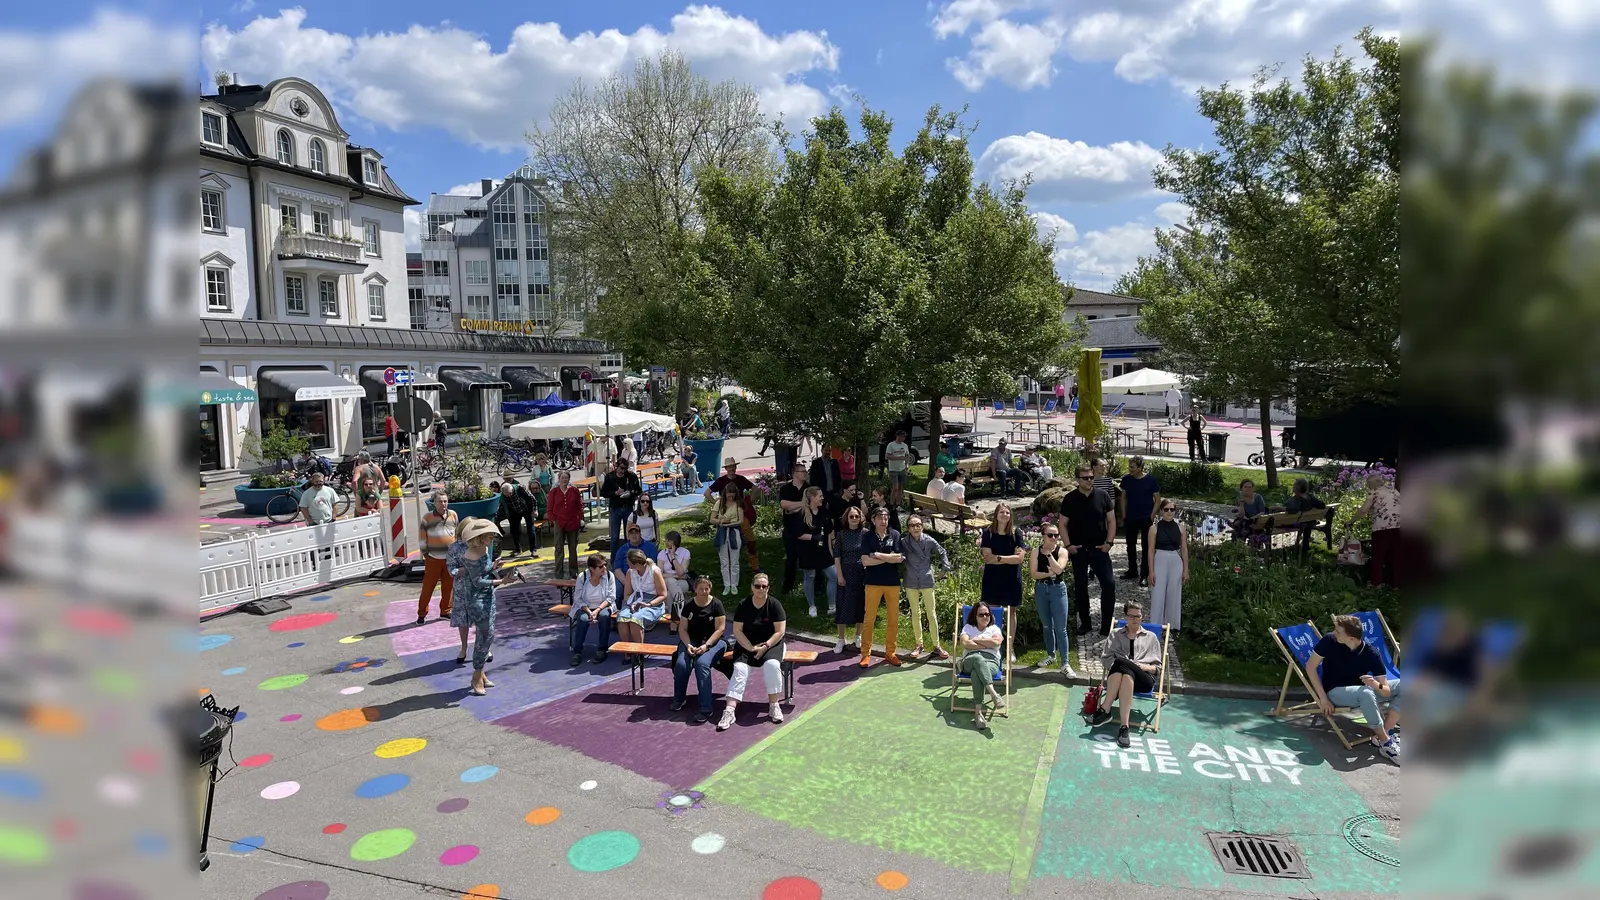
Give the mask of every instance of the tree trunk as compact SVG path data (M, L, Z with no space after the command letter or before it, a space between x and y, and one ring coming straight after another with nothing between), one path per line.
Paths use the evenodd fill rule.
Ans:
M681 421L687 414L690 403L691 396L692 380L686 367L681 366L678 368L677 391L675 417Z
M856 475L855 482L865 496L868 492L870 483L870 467L867 463L867 453L869 448L867 444L857 442L853 449L856 463Z
M1276 488L1279 484L1278 473L1271 432L1271 397L1264 397L1260 399L1262 450L1267 477L1267 488Z
M928 422L929 438L928 460L927 465L928 477L932 477L935 466L934 462L937 458L942 444L942 422L941 395L936 393L930 397L930 409ZM946 473L948 477L954 473Z

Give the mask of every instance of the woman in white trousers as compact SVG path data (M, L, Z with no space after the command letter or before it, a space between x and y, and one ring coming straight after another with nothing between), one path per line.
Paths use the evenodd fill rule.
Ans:
M1176 502L1163 499L1158 520L1150 526L1146 548L1150 555L1146 560L1149 585L1151 589L1151 601L1149 621L1153 624L1163 624L1174 631L1181 628L1182 587L1190 578L1187 527L1176 519Z

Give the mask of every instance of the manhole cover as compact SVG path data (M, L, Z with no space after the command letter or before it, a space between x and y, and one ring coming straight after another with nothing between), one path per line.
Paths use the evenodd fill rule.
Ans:
M1399 867L1401 862L1394 852L1397 848L1397 840L1391 832L1390 824L1400 821L1395 816L1368 814L1349 819L1344 823L1343 832L1348 844L1370 858L1390 866Z
M1207 836L1213 853L1225 872L1232 874L1282 878L1306 879L1311 878L1295 845L1286 839L1237 833L1223 833L1207 832Z

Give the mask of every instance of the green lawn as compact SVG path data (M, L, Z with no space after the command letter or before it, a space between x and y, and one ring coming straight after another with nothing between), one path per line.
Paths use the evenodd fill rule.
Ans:
M1201 646L1186 637L1178 637L1178 654L1185 679L1189 681L1229 684L1277 686L1281 683L1285 670L1283 664L1270 664L1231 658Z

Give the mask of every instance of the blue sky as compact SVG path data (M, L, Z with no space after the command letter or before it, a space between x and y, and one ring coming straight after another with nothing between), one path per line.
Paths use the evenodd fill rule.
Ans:
M263 0L203 0L199 7L160 0L121 14L67 0L10 12L0 42L22 36L33 55L0 54L0 74L16 83L58 59L81 60L76 75L99 69L138 78L177 65L196 89L211 90L209 72L222 67L250 83L296 74L322 86L355 141L379 148L397 182L419 199L512 171L527 154L519 136L577 76L595 80L667 45L682 50L696 67L713 78L735 77L755 85L768 114L783 113L793 126L836 103L852 107L855 93L891 114L908 137L931 104L967 109L980 176L1034 175L1030 204L1045 227L1057 229L1057 263L1064 277L1100 289L1152 247L1151 230L1181 217L1183 208L1152 189L1150 171L1164 146L1205 146L1209 128L1194 112L1193 89L1227 80L1243 83L1259 65L1279 62L1292 74L1305 52L1325 55L1369 23L1393 31L1402 0L816 0L810 3L526 2L423 3L412 0L270 3ZM68 89L66 75L42 82L33 103L0 99L0 159L41 138L54 125L48 102ZM1580 35L1600 30L1600 15L1577 22L1571 2L1535 0ZM1487 0L1440 0L1465 11L1501 8ZM1484 18L1490 30L1507 28L1504 16ZM1528 56L1559 61L1562 53Z

